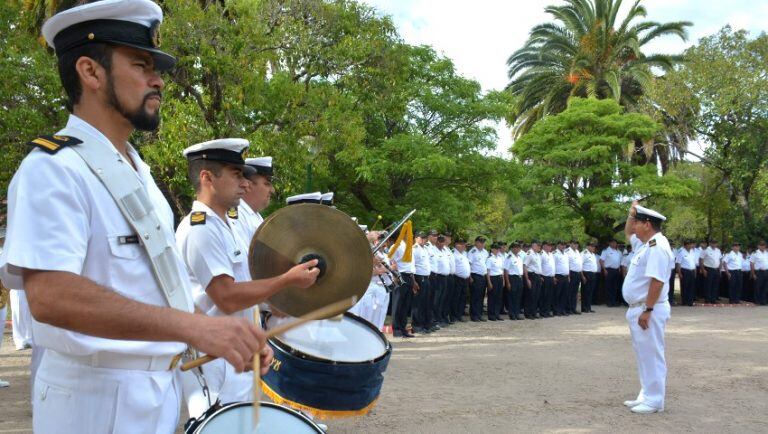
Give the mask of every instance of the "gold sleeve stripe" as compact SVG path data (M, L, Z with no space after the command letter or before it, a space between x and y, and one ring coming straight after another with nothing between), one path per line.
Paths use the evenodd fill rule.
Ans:
M42 138L38 138L32 141L32 142L44 147L50 150L57 150L60 146L54 143Z

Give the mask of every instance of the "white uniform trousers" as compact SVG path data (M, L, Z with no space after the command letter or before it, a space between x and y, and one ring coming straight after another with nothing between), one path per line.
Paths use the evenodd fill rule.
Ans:
M12 315L12 324L13 338L16 349L19 350L29 347L33 344L32 335L32 316L28 304L25 291L12 289L10 291L10 300Z
M665 404L665 388L667 371L665 357L665 345L664 336L666 324L670 317L670 306L668 302L656 304L650 316L647 330L643 330L638 323L638 319L645 309L644 305L628 309L626 316L631 334L633 346L635 352L641 389L636 399L654 408L663 409Z
M32 350L30 366L30 397L31 395L30 403L34 406L35 384L35 379L43 356L45 352L45 348L34 344L33 343Z
M222 359L217 359L202 366L206 384L210 393L210 402L214 403L218 399L223 403L253 401L253 372L237 373L232 365ZM179 371L184 398L190 417L199 418L209 407L209 400L205 395L201 384L194 372L190 371L184 372Z
M377 329L382 330L385 322L387 311L389 305L390 295L386 290L384 286L380 284L375 284L375 288L373 294L373 308L370 322L375 325Z
M33 429L36 434L117 434L154 433L171 434L175 432L178 423L180 402L180 392L175 373L169 370L155 371L98 368L86 365L51 350L46 350L35 380Z

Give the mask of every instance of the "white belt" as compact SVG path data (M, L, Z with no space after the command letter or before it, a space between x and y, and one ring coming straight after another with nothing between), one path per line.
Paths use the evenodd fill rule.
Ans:
M642 301L630 304L629 305L628 307L630 308L634 308L644 306L646 306L646 301L644 300ZM668 302L666 300L664 301L657 301L656 304L660 304Z
M51 351L52 355L60 357L62 359L93 367L100 368L130 370L155 371L163 371L172 369L176 362L177 356L173 355L155 356L146 356L117 353L101 352L95 353L91 355L79 356L64 354L53 351Z

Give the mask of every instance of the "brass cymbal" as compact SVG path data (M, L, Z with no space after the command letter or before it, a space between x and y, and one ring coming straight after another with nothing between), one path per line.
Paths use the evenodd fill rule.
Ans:
M274 307L289 315L298 317L343 299L355 296L360 299L366 291L371 278L373 263L371 246L357 224L345 213L325 205L305 203L285 207L270 215L260 226L252 239L249 251L249 264L252 280L274 277L284 273L297 264L316 257L320 259L321 272L315 284L308 288L287 287L274 295L268 300Z

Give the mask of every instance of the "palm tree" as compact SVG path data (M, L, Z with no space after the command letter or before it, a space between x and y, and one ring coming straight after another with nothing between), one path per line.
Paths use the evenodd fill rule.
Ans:
M652 68L656 67L666 71L682 60L682 56L657 54L646 55L642 51L643 46L661 36L674 35L687 40L686 27L692 23L683 21L662 24L648 21L632 22L646 15L646 9L636 0L621 22L617 22L622 0L565 0L565 5L549 6L544 10L554 17L555 22L540 24L533 28L525 45L510 56L507 62L510 81L507 88L516 98L516 106L511 119L516 138L528 131L536 121L549 114L559 113L566 108L570 96L612 98L628 109L636 106L646 87L653 78Z

